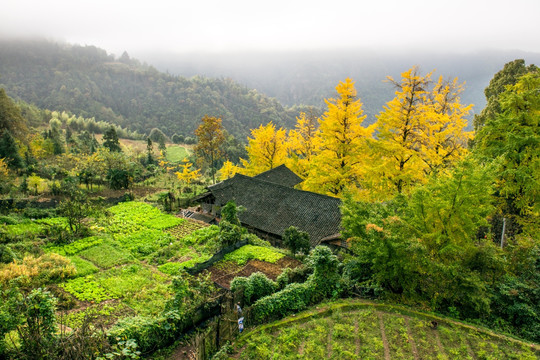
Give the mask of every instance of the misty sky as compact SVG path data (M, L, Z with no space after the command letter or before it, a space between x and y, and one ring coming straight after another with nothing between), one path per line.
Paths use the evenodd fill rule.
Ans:
M377 47L394 50L429 49L444 51L469 51L477 49L515 49L540 53L540 0L359 0L355 1L283 0L262 1L258 0L155 0L149 1L127 0L3 0L0 15L0 36L38 36L80 45L94 45L118 56L125 50L129 53L152 50L160 51L185 52L247 50L273 50Z

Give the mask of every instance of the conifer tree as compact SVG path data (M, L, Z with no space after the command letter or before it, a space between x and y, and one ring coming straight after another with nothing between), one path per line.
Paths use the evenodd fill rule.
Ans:
M103 138L103 146L108 149L112 152L120 152L122 151L120 145L117 133L113 126L111 127L104 133Z
M20 156L17 144L14 138L9 130L4 130L0 136L0 158L4 158L8 165L12 169L21 169L24 165L22 157Z

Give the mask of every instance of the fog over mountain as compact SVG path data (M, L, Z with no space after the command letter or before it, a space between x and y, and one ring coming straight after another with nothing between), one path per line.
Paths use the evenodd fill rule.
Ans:
M358 94L364 104L364 110L368 115L368 123L373 122L385 103L393 98L395 89L389 82L385 81L388 75L399 81L400 74L413 66L419 66L421 72L425 73L435 70L433 79L458 77L460 82L465 82L465 90L462 95L462 103L474 103L473 114L481 111L485 104L484 90L495 73L502 69L504 64L518 58L525 59L526 63L540 64L540 53L518 51L480 50L473 52L436 52L420 51L402 52L367 49L361 50L335 50L272 52L240 52L179 54L164 52L142 52L133 54L138 58L151 64L159 70L187 77L198 75L230 78L276 99L285 105L303 104L324 107L324 99L333 97L335 93L335 85L349 77L355 81Z

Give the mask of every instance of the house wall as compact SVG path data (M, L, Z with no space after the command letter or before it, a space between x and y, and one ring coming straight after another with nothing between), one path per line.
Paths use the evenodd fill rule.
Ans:
M241 225L246 228L249 232L254 234L258 236L260 238L264 240L269 241L272 246L282 247L283 246L282 239L279 235L271 234L255 228L246 224L242 223Z

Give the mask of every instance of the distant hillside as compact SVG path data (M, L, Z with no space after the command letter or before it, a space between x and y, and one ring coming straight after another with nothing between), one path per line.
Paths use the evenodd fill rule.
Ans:
M91 46L74 46L43 41L14 41L0 40L0 85L11 96L50 110L65 110L84 117L94 117L98 120L108 121L139 132L148 134L152 128L157 127L171 137L174 133L191 136L204 115L222 117L225 128L241 140L245 140L251 129L271 121L280 126L292 127L298 114L297 110L287 110L277 101L228 79L212 79L201 77L186 78L163 73L152 67L132 59L125 53L118 59L101 49Z
M478 114L485 105L484 90L495 73L502 69L504 64L515 59L525 59L526 63L540 65L540 54L515 51L480 51L473 53L460 53L451 49L446 53L421 52L411 51L406 53L368 49L360 50L337 50L275 53L225 53L218 56L211 56L199 54L185 55L166 53L161 54L139 53L139 57L150 62L159 69L183 76L198 74L211 77L228 77L277 99L284 105L303 104L324 107L324 98L335 97L335 86L349 76L356 82L355 86L364 105L364 110L368 116L366 123L372 123L384 104L393 98L395 89L384 80L389 76L399 79L401 73L415 65L419 66L422 74L436 69L434 79L441 75L445 78L458 77L461 82L466 81L465 91L462 95L462 102L475 105L473 112Z

